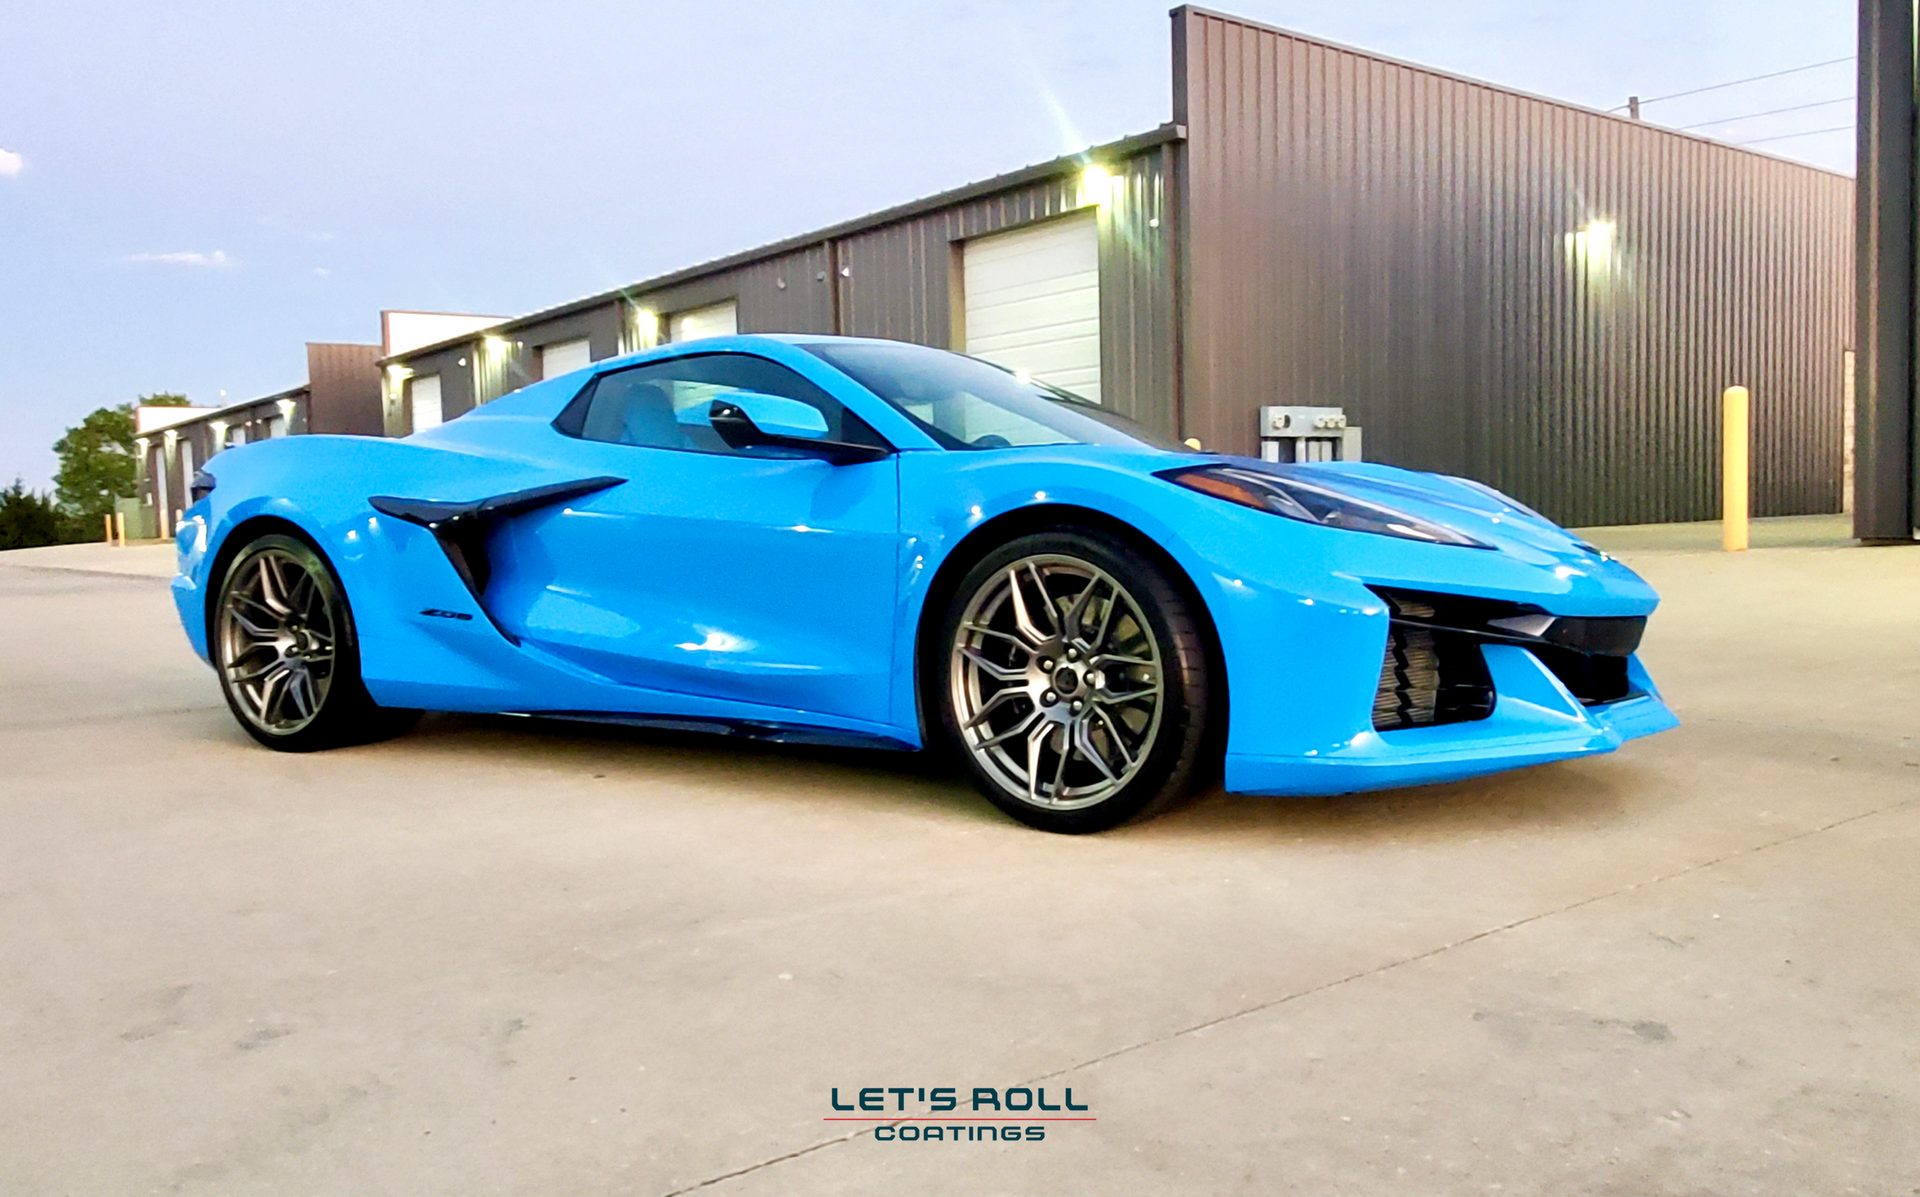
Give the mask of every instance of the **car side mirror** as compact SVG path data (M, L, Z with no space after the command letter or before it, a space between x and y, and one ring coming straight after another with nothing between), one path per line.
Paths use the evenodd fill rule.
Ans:
M704 412L705 421L699 421L700 408L681 413L682 422L706 422L729 448L740 449L760 445L794 450L838 464L877 460L889 455L890 450L880 446L840 442L827 439L828 428L824 415L812 405L788 398L750 391L728 391L714 398Z
M751 391L729 391L716 396L707 414L718 432L724 419L745 420L745 426L764 436L815 439L825 438L828 428L824 415L812 405L793 399ZM739 412L737 417L722 417L722 406L729 406Z

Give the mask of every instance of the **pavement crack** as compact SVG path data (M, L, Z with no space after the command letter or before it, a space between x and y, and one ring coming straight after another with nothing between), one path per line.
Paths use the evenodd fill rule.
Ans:
M818 1142L802 1148L699 1181L691 1185L665 1193L661 1197L677 1197L761 1170L871 1133L871 1127L862 1129Z
M1856 813L1822 825L1729 852L1644 880L1636 881L1550 909L1487 928L1433 948L1299 990L1096 1055L1024 1081L1030 1086L1268 1011L1292 1002L1439 956L1452 950L1634 891L1661 884L1719 866L1728 861L1785 846L1866 819L1920 806L1920 797ZM660 1197L679 1197L871 1134L874 1127L866 1127L723 1173L665 1193Z
M1654 886L1715 867L1733 859L1767 851L1868 818L1920 805L1918 798L1856 813L1820 826L1733 851L1649 879L1638 881L1483 930L1428 950L1388 962L1191 1025L1160 1036L1130 1044L1035 1078L1036 1083L1254 1015L1303 998L1388 972L1512 930L1644 888Z

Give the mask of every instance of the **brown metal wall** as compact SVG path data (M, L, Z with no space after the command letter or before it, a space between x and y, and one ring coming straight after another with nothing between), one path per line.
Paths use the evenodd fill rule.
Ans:
M1570 524L1706 519L1717 515L1718 393L1744 383L1754 394L1756 515L1840 510L1842 355L1850 341L1852 180L1792 163L1390 61L1202 10L1174 11L1175 123L1185 124L1185 433L1230 452L1256 450L1256 408L1263 403L1341 404L1365 429L1368 458L1482 478ZM1582 263L1568 237L1597 219L1614 223L1614 254Z
M590 361L615 356L620 352L621 325L618 312L608 308L594 308L532 326L522 327L515 336L526 348L528 355L525 367L537 370L539 351L545 346L578 339L587 339Z
M482 377L491 373L496 384L506 370L500 367L490 371L474 365L479 359L481 341L476 341L443 348L408 359L406 364L413 378L436 374L440 377L443 418L450 419L476 406L476 388ZM389 436L405 436L412 432L405 385L387 388L385 422Z
M376 363L381 354L380 345L307 343L310 398L308 406L308 431L314 433L369 435L376 436L384 434L380 387L380 372Z
M415 376L438 372L442 379L443 408L447 419L534 380L537 345L590 333L596 360L606 339L621 353L648 345L638 325L685 310L733 300L741 333L813 333L881 337L951 348L962 341L958 248L967 239L1081 211L1095 200L1083 192L1079 162L1045 175L956 202L833 232L814 242L699 273L682 273L667 285L634 287L558 313L502 326L493 350L480 338L402 359ZM1172 143L1161 141L1100 163L1120 180L1100 212L1103 400L1114 410L1170 432L1176 428L1174 226L1169 211L1173 170ZM406 431L400 405L389 405L388 428L396 435Z
M1083 176L1076 170L845 237L837 242L842 334L903 340L945 348L964 346L964 293L958 252L966 240L1083 211L1096 200L1083 192ZM1101 163L1119 182L1099 211L1102 403L1118 413L1170 432L1175 426L1173 229L1165 211L1170 176L1168 151L1164 145L1124 159Z

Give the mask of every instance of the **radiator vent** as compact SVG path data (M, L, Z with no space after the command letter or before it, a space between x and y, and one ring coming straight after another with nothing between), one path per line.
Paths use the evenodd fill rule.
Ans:
M1479 646L1470 636L1394 620L1391 624L1375 696L1372 721L1376 730L1385 731L1477 720L1492 714L1494 694Z

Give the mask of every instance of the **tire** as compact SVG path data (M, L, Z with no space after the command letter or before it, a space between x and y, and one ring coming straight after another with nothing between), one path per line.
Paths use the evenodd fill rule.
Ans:
M306 752L383 738L401 733L418 718L419 712L378 707L361 682L356 635L344 591L327 562L305 540L272 532L255 538L241 549L223 575L209 626L209 652L225 698L237 722L257 741L279 751Z
M1199 771L1208 740L1209 659L1202 634L1187 601L1157 568L1117 538L1089 530L1057 529L1021 536L984 557L962 578L928 653L925 671L944 740L986 796L1007 814L1038 829L1071 834L1096 832L1169 807L1187 795Z

